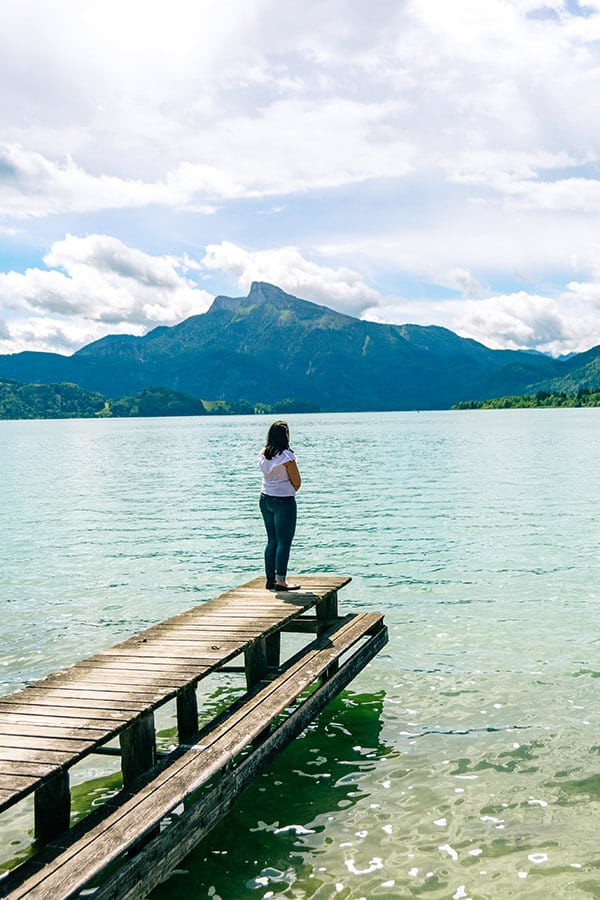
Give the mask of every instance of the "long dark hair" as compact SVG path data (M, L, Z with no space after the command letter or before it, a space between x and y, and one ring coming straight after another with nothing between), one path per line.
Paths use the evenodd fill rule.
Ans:
M271 460L284 450L289 449L289 431L287 423L283 421L275 421L270 427L267 436L266 445L263 452L265 458Z

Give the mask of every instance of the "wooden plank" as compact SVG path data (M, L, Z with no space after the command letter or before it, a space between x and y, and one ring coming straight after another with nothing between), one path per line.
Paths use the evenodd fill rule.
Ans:
M25 896L31 900L44 900L59 888L61 897L69 898L83 886L82 870L88 880L118 856L137 839L153 829L158 821L184 798L204 784L254 737L264 730L266 714L273 717L289 706L292 699L340 654L352 648L365 632L365 624L354 621L343 626L344 641L340 633L330 638L332 645L315 647L309 654L309 658L299 662L252 698L249 709L245 706L236 713L237 727L227 722L207 739L209 743L196 745L102 823L64 851L52 867L34 875L24 886L10 894L14 900ZM256 750L235 769L231 776L237 784L247 786L257 773L256 759L267 761L301 731L321 708L352 679L387 640L386 629L380 628L377 634L351 657L330 681L316 691ZM147 848L150 858L143 849L134 862L143 857L143 868L136 867L134 879L143 879L143 897L148 891L148 867L156 871L160 864L156 856L156 838ZM213 824L214 794L207 805L194 805L190 809L200 809L193 826L197 834L204 834ZM99 888L98 900L129 896L130 879L125 885L111 878ZM172 832L175 824L163 833L175 835L179 849L174 849L170 839L169 853L178 853L185 847L178 860L189 850L190 827L184 832ZM228 810L239 792L232 798L226 775L217 781L217 796L231 800ZM127 866L117 872L117 878L131 871ZM169 869L173 864L169 855Z
M208 614L215 615L238 615L246 616L249 611L256 613L269 615L274 613L285 614L289 612L291 607L299 607L306 608L314 605L315 599L312 595L308 596L296 592L287 594L269 594L267 599L262 598L242 597L236 604L215 602L203 615L201 609L195 612L199 619ZM194 618L193 614L190 619Z
M78 752L87 747L96 743L87 739L64 739L53 736L29 735L14 734L12 735L0 735L0 749L13 748L22 748L42 750L51 750L71 752Z
M246 638L252 638L256 636L256 630L249 624L240 629L224 624L220 627L210 624L203 624L199 622L183 626L172 627L159 625L155 627L153 638L162 639L190 640L195 641L201 639L211 640L211 638L227 640L233 642L241 641Z
M256 610L250 610L246 607L241 607L238 609L234 609L224 606L222 610L208 610L188 619L188 625L197 620L205 624L226 624L233 625L238 622L242 625L247 625L250 623L256 623L258 628L262 621L269 622L279 619L280 615L285 615L285 611L280 612L276 611L269 612L264 610L260 612L260 616L257 616ZM305 605L295 606L290 606L288 612L292 615L305 608Z
M26 706L21 703L1 703L0 707L3 712L16 714L20 717L28 715L33 719L54 717L64 722L67 715L71 721L79 719L88 722L112 722L116 724L129 721L131 716L124 712L117 712L113 710L103 710L96 713L92 710L85 710L69 707L67 712L52 705L44 704L37 704L33 702Z
M110 665L123 663L133 668L133 664L143 666L153 672L169 671L182 668L209 668L217 662L226 660L239 653L239 646L235 646L227 650L212 650L212 648L196 648L192 646L182 646L175 644L168 645L160 643L144 645L144 650L139 650L134 656L132 650L124 651L117 649L105 652L104 659Z
M35 689L53 688L61 685L86 681L99 682L106 684L119 684L123 689L131 684L146 685L146 689L161 689L166 686L179 674L175 670L165 673L161 671L151 672L138 672L128 669L125 665L117 674L116 667L108 667L105 660L82 660L60 674L62 677L49 684L43 681L34 684L29 688L24 689L20 694L25 694Z
M148 683L148 679L144 677L140 679L136 676L132 679L115 681L114 678L110 678L100 669L93 669L89 670L91 678L86 675L86 671L82 665L77 671L69 673L68 677L55 679L51 682L47 680L33 684L27 689L17 694L7 696L16 699L20 696L29 696L39 691L47 691L54 690L58 691L73 690L81 691L104 692L115 694L118 699L123 694L135 693L148 694L161 694L163 689L161 685L155 686Z
M140 676L133 673L117 680L107 675L100 666L90 668L87 660L83 660L76 669L72 669L56 673L57 677L37 682L18 694L8 696L16 698L21 695L28 695L38 690L78 690L105 691L118 694L131 692L147 694L151 693L160 694L164 688L161 683L155 684L155 680L162 681L161 677L152 680L152 684L146 675Z
M85 713L111 711L125 711L129 713L129 717L146 708L147 704L141 701L98 700L80 699L76 696L71 697L52 694L48 695L41 690L37 696L31 698L28 703L23 702L18 706L21 710L29 707L44 708L48 707L58 710L69 710L76 709ZM67 715L74 715L71 711Z
M9 776L0 773L0 789L6 794L13 794L17 791L25 790L38 784L39 780L35 777L32 776L18 775L13 774Z
M44 765L55 765L60 766L66 764L70 764L73 760L73 753L64 751L40 750L25 748L20 748L0 747L0 760L4 762L23 762L27 761L35 763L38 762Z
M198 650L204 649L208 652L215 652L215 647L222 652L228 652L244 645L245 641L255 636L254 632L246 631L246 636L241 639L234 633L226 633L224 629L220 631L212 630L219 637L205 637L203 629L198 629L192 632L187 629L182 631L168 630L163 630L143 642L133 641L126 646L116 646L102 651L103 656L115 653L119 655L131 654L136 655L144 654L149 650L165 645L175 643L190 648L190 643ZM179 635L186 635L183 639Z
M67 685L61 688L52 688L52 696L73 699L73 698L85 700L99 701L106 700L118 702L131 701L135 703L141 702L145 705L150 704L156 701L162 702L162 693L157 691L151 692L145 690L111 691L98 684L96 690L83 689L77 684ZM2 715L0 713L0 729Z
M125 672L119 673L118 677L112 672L107 672L101 669L87 668L82 664L76 672L68 670L64 673L64 678L55 680L51 684L46 681L38 682L23 690L0 698L0 709L5 702L14 702L34 696L39 692L48 690L63 689L70 685L78 686L83 683L90 683L105 686L109 684L119 684L122 690L128 689L136 685L146 691L161 691L169 687L172 677L165 679L162 675L150 676L146 673Z
M112 658L108 657L103 659L100 671L104 674L105 678L113 679L120 676L115 673L122 673L126 678L128 673L135 673L147 678L151 684L157 675L165 683L169 683L173 680L195 677L198 673L211 667L214 663L210 659L205 662L193 660L188 660L185 664L175 663L168 661L159 662L154 660L146 660L142 657L125 656Z
M48 776L60 768L57 764L27 761L0 760L0 774L10 776L28 775L37 779L40 779Z
M97 669L85 669L82 664L80 671L81 675L80 679L73 678L71 682L75 684L82 682L93 683L104 686L108 683L120 684L123 689L133 693L136 687L143 692L154 692L164 694L177 685L181 678L172 673L168 675L129 671L123 670L119 671L115 670L109 671ZM70 682L64 682L66 686Z
M213 631L215 637L206 637L203 632L199 633L172 631L165 630L144 643L132 643L128 648L113 648L117 650L128 650L132 648L138 650L153 650L164 647L168 648L174 645L178 647L213 652L219 651L228 652L244 646L245 642L256 637L253 632L246 632L246 636L242 639L227 636L223 631L219 632Z
M23 717L13 717L19 721L7 723L0 718L0 736L14 735L41 736L49 737L93 740L103 738L105 734L105 729L75 728L63 725L60 720L52 725L41 723L36 720L34 724L23 722Z
M134 673L135 684L126 684L123 678L121 693L128 694L135 703L144 703L145 696L149 694L159 697L163 696L165 692L171 689L171 682L175 681L175 678L169 678L166 684L161 677L161 683L157 685L153 678L143 674ZM80 684L74 681L51 687L41 685L35 689L15 696L14 702L22 701L23 705L32 703L41 697L48 698L65 694L69 697L75 696L80 689ZM98 690L93 693L91 700L96 699L96 693L105 693L105 686L108 680L117 683L117 677L110 672L110 679L107 673L89 673L90 683L97 685ZM122 702L126 699L118 696L111 699ZM8 697L6 701L0 700L0 714L5 701L8 702Z

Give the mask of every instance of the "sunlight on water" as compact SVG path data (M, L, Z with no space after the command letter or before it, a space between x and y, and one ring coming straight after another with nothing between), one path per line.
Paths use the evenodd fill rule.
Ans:
M390 644L339 699L276 762L246 794L237 808L153 895L157 898L364 898L379 897L480 898L599 898L600 856L596 834L600 797L598 617L600 518L600 411L594 409L291 416L292 440L304 481L299 497L299 528L292 552L291 573L350 573L354 582L340 594L341 608L383 610L390 629ZM0 464L3 476L2 635L0 691L7 692L260 573L263 536L257 505L259 480L255 460L269 422L251 418L0 423ZM3 843L26 844L23 822L4 822ZM88 790L111 793L109 775Z

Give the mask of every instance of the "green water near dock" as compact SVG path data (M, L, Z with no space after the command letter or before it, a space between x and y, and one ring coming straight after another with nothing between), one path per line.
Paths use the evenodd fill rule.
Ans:
M351 686L261 777L233 812L154 894L154 898L350 898L392 897L465 898L600 898L600 853L597 836L600 789L599 677L600 409L289 416L304 485L298 497L299 526L292 553L291 576L321 572L352 575L354 581L340 593L340 608L384 610L391 642ZM259 480L255 460L269 422L256 416L222 419L0 422L0 467L3 489L2 511L0 692L7 692L259 574L264 534L257 506ZM0 818L2 860L28 851L27 810ZM91 791L81 788L81 807L98 802L115 787L102 759L75 779L95 778Z

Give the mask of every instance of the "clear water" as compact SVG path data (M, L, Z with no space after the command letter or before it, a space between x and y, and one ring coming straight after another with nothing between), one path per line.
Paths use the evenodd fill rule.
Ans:
M354 581L340 594L341 608L385 610L391 643L309 730L289 748L245 796L237 808L153 895L157 898L368 898L375 897L482 898L600 898L600 850L597 836L600 788L598 597L600 593L600 409L292 416L289 423L304 482L299 498L299 528L293 548L291 573L349 573ZM259 480L254 461L269 423L258 416L220 419L0 422L2 555L0 564L1 692L6 692L260 573L263 533L257 507ZM0 836L17 851L25 839L16 820L0 822Z

